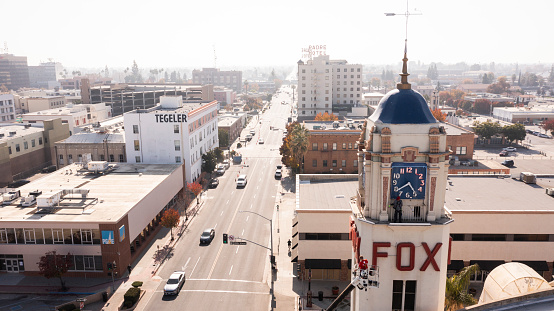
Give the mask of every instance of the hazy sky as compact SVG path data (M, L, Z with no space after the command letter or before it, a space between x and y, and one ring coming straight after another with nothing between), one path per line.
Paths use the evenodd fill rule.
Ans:
M213 67L215 45L218 67L295 65L301 56L301 49L311 44L325 44L332 59L345 59L350 63L375 64L399 63L403 53L405 17L401 16L385 17L384 12L405 13L406 0L367 0L363 1L293 0L268 1L264 0L223 0L144 1L140 0L48 1L5 0L0 6L0 45L7 41L10 53L27 57L30 66L52 58L67 67L130 67L134 59L142 67ZM410 0L410 11L419 10L423 15L410 17L408 39L408 56L411 61L454 63L464 61L468 63L554 63L554 41L551 30L554 0L466 0L462 1L442 0Z

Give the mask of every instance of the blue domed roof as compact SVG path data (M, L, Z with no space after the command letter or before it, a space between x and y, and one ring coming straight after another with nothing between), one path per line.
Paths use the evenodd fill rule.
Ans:
M381 100L376 110L369 118L372 121L393 124L423 124L436 123L438 122L431 113L426 101L421 94L411 89L396 89L387 93Z

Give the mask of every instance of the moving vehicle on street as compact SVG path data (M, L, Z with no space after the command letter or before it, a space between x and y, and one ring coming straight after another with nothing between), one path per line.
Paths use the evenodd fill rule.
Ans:
M214 228L211 228L204 230L200 238L200 244L210 244L213 239L214 239L215 235L215 230Z
M514 161L512 160L506 160L501 163L501 164L507 167L513 167L514 165Z
M238 176L236 184L237 188L241 187L245 187L247 183L247 176L244 174Z
M514 147L507 147L502 149L505 151L511 152L515 152L518 150Z
M166 285L164 287L164 295L177 295L182 287L185 281L185 272L183 271L176 271L171 274L171 275L167 281Z
M211 179L209 184L209 188L215 188L219 185L219 181L218 178L215 178Z
M219 175L223 175L225 172L225 166L222 164L221 164L217 166L216 174Z
M508 156L509 154L509 152L505 150L502 150L499 154L499 156L504 157Z
M280 169L276 169L275 174L275 178L277 179L281 179L282 177L282 170Z
M260 144L264 144L264 140L261 138L260 137L258 143Z

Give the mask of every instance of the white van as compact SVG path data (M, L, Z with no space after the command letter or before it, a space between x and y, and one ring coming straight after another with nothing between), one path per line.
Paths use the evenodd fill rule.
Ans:
M247 183L247 176L244 174L238 176L236 184L237 188L241 187L245 187Z

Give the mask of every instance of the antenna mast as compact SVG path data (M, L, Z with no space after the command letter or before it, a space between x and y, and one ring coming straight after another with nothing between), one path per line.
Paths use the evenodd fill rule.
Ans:
M7 41L4 41L4 53L7 54L8 54L8 46Z
M213 45L214 59L214 68L217 68L217 59L215 45Z

